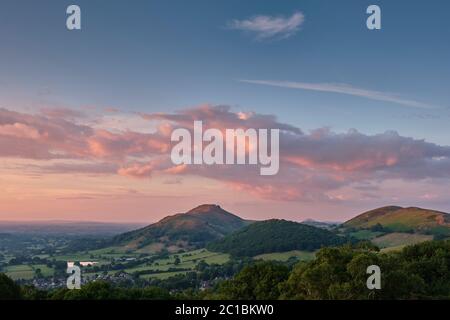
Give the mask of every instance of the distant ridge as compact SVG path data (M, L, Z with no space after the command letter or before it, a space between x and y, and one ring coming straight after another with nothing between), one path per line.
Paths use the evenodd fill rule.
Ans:
M0 232L5 233L30 234L42 234L65 235L92 235L111 236L120 234L141 227L143 224L133 223L116 223L79 221L49 220L47 221L0 221Z
M209 204L203 204L184 213L180 213L166 217L158 222L137 230L120 235L114 238L114 242L127 245L131 249L141 248L146 246L159 244L158 248L163 247L172 251L179 249L195 248L204 246L208 242L219 239L232 232L247 225L249 222L229 212L222 209L219 205Z
M323 229L330 230L331 230L342 224L342 222L323 221L319 221L312 219L307 219L303 221L300 223L307 225L312 226Z
M413 207L404 208L397 206L388 206L368 211L357 216L345 222L343 226L350 228L368 229L380 226L394 232L412 232L442 234L450 234L450 215L446 213L438 211Z
M168 216L155 223L139 229L121 234L113 238L112 245L123 247L127 250L137 250L144 253L151 253L166 250L170 252L175 252L206 247L210 249L233 254L238 256L243 255L267 253L271 250L279 251L294 250L315 250L323 246L336 245L349 240L347 231L353 233L360 229L366 229L386 235L392 233L420 233L424 235L429 235L446 237L450 236L450 215L440 211L411 207L387 206L365 212L342 224L326 223L310 220L306 220L302 223L275 219L262 221L253 221L245 220L215 204L202 204L184 213L180 213Z

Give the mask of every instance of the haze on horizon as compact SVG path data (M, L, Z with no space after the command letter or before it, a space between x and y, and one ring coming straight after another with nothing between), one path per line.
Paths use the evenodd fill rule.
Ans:
M0 6L0 71L0 221L58 220L150 223L204 203L214 203L246 219L281 218L298 221L306 219L344 221L364 211L387 205L414 206L450 212L450 94L447 87L450 82L450 42L450 25L446 24L450 3L438 0L426 5L407 1L378 1L382 11L383 26L381 31L367 31L365 10L370 2L357 0L335 3L316 1L243 3L239 1L140 1L132 5L122 0L106 4L83 0L77 1L83 13L83 30L72 32L65 29L65 9L71 2L44 0L38 2L4 0ZM229 128L280 129L280 172L275 176L261 177L257 166L175 166L170 160L170 134L176 128L191 128L194 120L202 120L206 127L223 130ZM411 20L420 24L412 29Z

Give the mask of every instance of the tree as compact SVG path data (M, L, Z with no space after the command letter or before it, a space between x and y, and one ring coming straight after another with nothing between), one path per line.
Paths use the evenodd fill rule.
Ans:
M407 247L400 252L381 253L371 250L348 246L337 248L325 248L318 251L316 260L306 263L300 263L295 266L288 279L282 286L282 298L288 299L391 299L450 298L450 241L433 241ZM378 265L381 270L382 290L369 290L366 285L367 275L366 270L369 265Z
M148 300L165 300L170 299L170 294L167 290L160 288L152 286L153 287L147 287L140 290L141 292L139 299Z
M40 268L36 268L38 269L35 269L35 277L37 278L41 278L43 277L42 270Z
M384 232L386 231L384 227L379 223L378 223L374 225L370 228L371 231L376 232Z
M241 272L237 274L233 280L226 281L220 286L219 291L218 298L224 299L265 300L271 300L276 299L280 296L279 285L287 279L289 272L288 268L286 266L272 262L258 262L254 264L243 268Z
M22 298L20 286L17 285L14 281L4 274L0 272L0 300L18 300Z
M115 289L109 283L102 281L97 281L95 282L91 282L82 287L80 290L69 290L65 292L63 299L66 300L107 300L118 299L117 293Z
M209 265L203 260L201 260L197 265L196 263L195 270L200 271L200 272L205 270Z
M36 289L36 288L32 286L26 285L21 288L22 296L24 300L44 300L48 298L48 295L46 291Z

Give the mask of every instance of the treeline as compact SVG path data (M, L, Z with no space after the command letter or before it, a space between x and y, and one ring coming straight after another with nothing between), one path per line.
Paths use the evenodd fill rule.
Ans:
M282 263L244 260L239 263L229 263L222 266L209 266L204 263L198 265L196 272L180 275L167 280L155 280L151 284L141 288L125 288L99 281L90 283L77 290L61 289L49 292L40 291L30 287L21 287L4 275L0 274L0 299L94 300L99 299L217 299L250 300L293 299L297 300L324 299L358 300L363 299L450 299L450 241L433 241L407 247L398 252L380 253L375 246L361 244L319 249L315 260L291 265ZM369 290L366 285L368 275L366 271L369 265L378 265L381 270L381 290ZM199 288L199 283L204 279L212 279L216 276L222 279L209 288Z
M314 251L322 247L340 245L350 240L339 236L327 230L321 229L311 226L289 221L272 219L272 220L257 222L243 228L215 242L209 244L207 248L212 251L229 253L234 256L241 257L250 257L265 253L278 252L284 252L294 250Z
M0 274L0 300L149 300L172 299L174 298L167 289L151 286L143 288L125 288L114 286L110 283L103 281L91 282L85 285L79 290L71 290L64 288L51 291L46 291L38 290L31 286L20 286L13 281L4 274Z
M280 264L268 262L257 263L245 268L235 277L231 280L221 283L216 290L209 292L205 297L209 299L293 299L297 300L324 299L356 300L365 299L450 299L450 240L428 242L404 248L401 252L381 253L368 247L364 248L356 248L350 245L333 248L323 248L318 252L315 260L308 262L300 262L291 270ZM378 265L381 270L381 290L369 290L366 285L368 275L366 271L369 265Z
M203 297L202 285L207 284L208 287L212 287L225 279L230 279L244 268L254 262L252 259L242 259L236 260L232 259L223 264L209 264L202 260L197 264L194 271L187 272L186 274L178 274L167 279L151 278L146 280L137 278L132 282L124 280L119 282L95 281L82 286L82 290L69 290L65 288L47 291L43 290L39 290L31 286L25 285L19 285L20 282L15 282L5 275L0 273L0 300L7 299L40 300L107 299L199 299Z

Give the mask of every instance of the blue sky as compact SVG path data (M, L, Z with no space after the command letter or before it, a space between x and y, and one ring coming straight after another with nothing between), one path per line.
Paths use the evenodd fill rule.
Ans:
M188 1L2 0L0 6L0 192L0 218L83 219L148 221L148 207L154 208L152 220L202 203L215 202L252 218L273 217L276 211L281 217L297 220L310 217L322 219L344 219L368 209L388 204L415 205L449 211L450 121L450 24L448 18L450 4L447 0L418 1L313 0L281 1L194 0ZM171 125L186 125L176 113L183 109L186 115L217 125L271 126L290 124L295 130L282 136L282 167L279 175L265 180L238 166L228 171L213 167L197 171L193 168L173 168L167 157ZM77 3L82 9L82 31L66 30L66 7ZM366 28L366 7L377 3L382 9L382 30L370 31ZM66 108L82 111L87 117L80 117ZM265 117L260 114L274 114L279 120ZM143 119L138 113L145 113L151 121ZM122 216L131 210L135 216Z
M20 1L2 1L0 13L2 48L0 64L0 91L5 100L20 97L25 101L42 100L77 107L81 105L113 106L124 110L141 111L167 111L207 103L231 105L238 109L253 110L263 113L275 113L281 119L307 129L328 126L340 131L355 128L367 133L383 132L388 129L399 130L402 134L425 138L436 143L450 143L450 135L446 124L449 119L450 95L447 88L450 81L450 41L450 24L445 23L450 4L446 1L268 1L120 1ZM426 110L339 94L271 87L242 83L240 79L303 82L308 83L342 83L365 89L397 94L405 98L433 105L436 109ZM289 17L296 12L303 12L305 19L298 32L287 39L257 41L252 35L228 28L227 24L234 19L243 20L258 15ZM65 29L65 8L72 3L79 4L82 10L83 31L70 32ZM382 31L368 31L365 25L365 8L374 2L382 8Z

